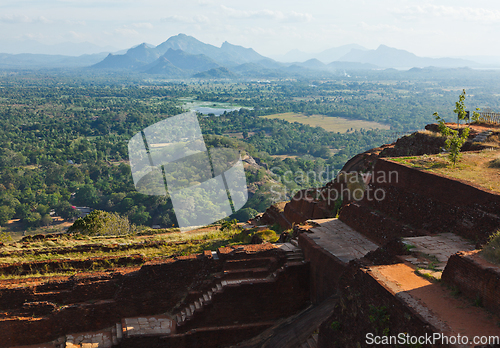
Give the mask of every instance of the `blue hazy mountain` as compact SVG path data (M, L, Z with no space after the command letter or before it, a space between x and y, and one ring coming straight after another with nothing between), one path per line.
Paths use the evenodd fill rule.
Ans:
M124 55L116 55L110 53L105 59L98 63L92 66L93 68L100 69L111 69L116 70L131 69L137 69L146 64L126 54Z
M152 63L143 67L142 72L150 74L154 74L163 75L167 77L174 78L182 78L187 76L187 73L183 70L177 67L173 64L166 58L162 56L159 59Z
M410 52L382 45L375 50L369 50L361 46L353 44L332 48L316 54L309 54L299 50L290 51L287 55L286 63L277 61L261 55L252 49L225 42L219 47L204 43L191 36L179 34L169 38L158 46L143 43L120 52L85 55L77 57L58 55L22 54L0 54L0 68L75 68L90 67L95 70L114 70L163 75L163 77L191 77L197 74L210 71L207 76L211 77L222 76L231 76L264 78L294 76L308 76L333 73L345 73L344 70L369 70L389 68L409 69L415 67L427 67L432 66L440 68L473 67L485 67L471 60L455 58L432 58L420 57Z
M439 67L465 67L463 66L475 67L480 65L470 60L451 58L428 58L416 56L416 55L407 51L389 47L381 44L376 50L365 50L353 49L348 53L339 59L339 61L352 62L371 64L381 67L388 68L401 68L424 67L432 66Z
M235 66L246 63L259 61L267 58L249 48L245 48L241 46L233 45L225 41L220 48L200 41L193 37L184 34L180 34L172 37L154 48L148 47L145 43L134 48L129 49L125 54L131 58L150 63L172 50L190 55L202 55L207 57L220 66L225 65Z
M181 69L186 70L190 70L195 72L199 72L209 70L215 68L220 67L220 64L216 63L213 59L208 56L204 54L190 54L182 50L178 49L170 49L162 56L168 60L175 66Z
M318 53L307 53L302 51L298 49L294 49L283 55L273 56L273 58L281 62L304 62L312 59L316 59L320 61L325 64L338 60L342 57L347 54L352 50L355 49L363 51L368 50L362 46L355 44L349 44L345 45L331 48Z
M150 46L145 43L139 45L128 50L125 55L132 59L145 63L150 63L155 61L161 56L155 48Z

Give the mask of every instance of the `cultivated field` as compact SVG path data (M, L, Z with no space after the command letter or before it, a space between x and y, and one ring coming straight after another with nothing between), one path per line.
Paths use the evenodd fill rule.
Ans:
M330 117L322 115L315 115L307 116L301 113L285 113L262 116L262 117L274 119L282 119L292 123L296 122L308 125L314 127L318 126L328 131L344 133L351 130L359 130L362 128L366 130L375 129L390 129L390 126L375 122L359 120L351 120L339 117Z

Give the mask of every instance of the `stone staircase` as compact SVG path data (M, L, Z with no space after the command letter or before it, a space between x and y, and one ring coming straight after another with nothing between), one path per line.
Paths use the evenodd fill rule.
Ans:
M194 319L199 313L203 312L204 308L212 303L213 299L223 293L226 288L243 286L247 284L268 283L274 282L287 267L291 265L304 262L304 256L300 248L290 243L277 244L286 254L286 262L280 267L276 268L277 265L273 265L270 258L250 259L228 261L219 281L209 290L200 295L198 299L184 306L181 310L174 314L166 313L158 315L124 318L113 326L98 331L70 334L63 336L52 342L30 346L30 348L110 348L117 345L124 339L145 336L165 336L177 334L178 329ZM266 260L271 264L265 267Z
M318 338L318 333L315 333L308 338L307 341L302 344L299 348L317 348Z
M304 256L301 249L289 243L280 244L280 248L286 252L286 261L285 265L270 273L268 268L264 267L260 267L236 269L229 267L231 269L225 269L222 276L226 279L216 283L212 289L205 292L199 298L182 309L179 313L175 315L175 319L177 327L184 325L188 321L192 319L196 313L202 312L205 306L211 303L214 296L223 293L225 288L230 287L237 287L245 284L268 283L276 280L280 273L284 271L286 267L292 263L304 261ZM238 278L238 273L244 276ZM244 262L247 260L243 260L239 262Z
M472 141L475 142L485 142L487 139L492 133L492 131L490 130L485 130L474 137Z

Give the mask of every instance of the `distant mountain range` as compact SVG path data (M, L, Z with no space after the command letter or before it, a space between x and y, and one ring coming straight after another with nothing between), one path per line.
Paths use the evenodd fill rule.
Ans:
M177 78L194 76L214 76L214 78L224 76L237 76L229 69L250 63L256 63L258 69L267 69L265 61L273 61L259 54L252 49L239 46L224 42L220 48L200 41L184 34L180 34L171 38L156 47L151 47L144 43L130 49L122 55L110 54L102 61L92 66L93 69L132 70L149 74L159 74ZM275 68L281 68L280 64L275 62ZM204 75L199 73L212 71Z
M277 55L270 57L276 60L282 62L303 62L312 59L316 59L326 64L336 61L340 60L344 55L348 54L351 50L355 49L360 50L368 50L360 45L354 44L350 44L328 49L319 53L315 54L303 52L297 49L292 50L287 53L283 55Z
M273 57L281 62L261 55L252 49L225 42L219 47L204 43L191 36L179 34L156 46L144 43L122 52L112 53L96 53L75 57L60 55L22 54L0 54L0 68L87 68L97 71L125 71L141 74L156 75L166 78L201 78L205 79L262 78L278 78L294 76L298 77L303 76L316 77L340 74L347 75L345 70L379 70L391 68L405 69L431 67L446 68L469 67L469 68L484 67L470 59L452 58L433 58L419 57L412 53L383 45L374 50L370 50L355 44L332 48L316 54L310 54L296 50L290 51L286 55ZM495 64L488 64L488 67L495 67ZM500 59L496 65L500 67ZM495 62L493 58L488 62Z
M414 54L407 51L393 48L384 45L380 45L376 50L369 50L353 49L348 53L339 59L341 61L362 63L371 64L385 68L405 68L409 69L415 67L426 67L430 66L451 68L462 67L478 67L480 64L470 60L451 58L429 58L419 57Z

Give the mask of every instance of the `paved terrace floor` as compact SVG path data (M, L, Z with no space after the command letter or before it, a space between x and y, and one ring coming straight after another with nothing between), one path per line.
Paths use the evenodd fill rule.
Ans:
M343 262L347 263L352 260L361 258L367 254L368 252L376 250L378 246L356 231L338 219L320 219L316 220L308 220L309 223L316 225L316 227L309 229L310 234L307 235L319 246L326 250Z
M469 300L461 296L457 296L444 285L438 282L432 282L415 274L414 268L406 264L400 263L392 265L373 266L368 270L372 276L387 289L413 309L442 333L448 337L466 336L472 341L475 336L481 337L500 336L500 330L497 325L498 317L482 308L476 306ZM475 344L456 344L451 347L473 347Z
M441 278L442 271L444 270L450 256L460 251L470 251L475 249L475 246L463 238L452 233L443 233L438 235L428 236L410 237L402 239L414 256L406 256L402 258L418 268L418 272L423 274L425 273L430 275L437 279Z
M441 332L448 336L464 335L470 338L477 336L496 336L500 334L497 324L499 320L496 316L474 305L468 300L462 297L455 297L449 289L437 282L430 281L416 274L415 269L423 268L419 272L423 273L432 272L432 276L439 278L450 256L458 251L473 250L474 246L462 238L451 233L446 233L438 235L404 238L403 242L407 244L413 255L400 256L406 262L392 265L372 266L368 271L375 279L417 312ZM322 219L320 220L310 220L309 224L317 225L309 230L309 237L318 245L342 261L346 262L363 257L378 246L362 235L337 219ZM470 347L474 345L455 345L455 347Z

